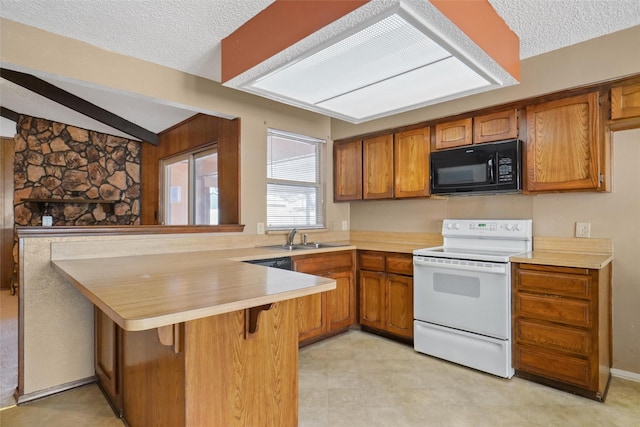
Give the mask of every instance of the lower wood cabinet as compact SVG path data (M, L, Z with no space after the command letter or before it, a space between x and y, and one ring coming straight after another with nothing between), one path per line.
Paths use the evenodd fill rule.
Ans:
M358 251L358 265L360 324L364 326L407 339L413 339L413 258L411 254L406 254L372 251Z
M117 326L103 313L96 309L96 371L101 387L128 427L164 426L178 427L197 426L295 426L298 421L298 340L296 300L286 300L263 306L230 312L142 331L124 331ZM250 329L251 319L257 319L257 329Z
M115 413L122 417L123 412L122 393L122 331L120 327L104 313L96 307L94 309L95 341L95 370L97 379L100 386L107 398Z
M610 375L611 357L610 266L598 270L579 268L556 267L528 264L513 264L513 358L516 375L535 381L601 401L605 399Z
M348 328L355 322L355 272L354 251L343 251L326 253L295 256L291 258L294 271L318 275L336 280L336 290L315 294L297 299L297 308L299 335L300 344L306 344Z

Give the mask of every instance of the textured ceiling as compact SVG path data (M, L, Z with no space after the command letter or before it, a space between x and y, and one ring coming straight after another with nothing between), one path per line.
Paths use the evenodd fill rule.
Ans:
M0 15L5 18L86 42L110 51L138 58L216 81L220 81L220 40L270 4L271 0L0 0ZM640 24L640 0L488 0L497 12L520 38L522 59L537 55ZM65 81L65 89L153 131L164 130L192 113L164 105L160 107L158 123L153 122L145 108L125 108L132 102L153 102L149 100L128 101L126 94L114 93ZM3 107L30 114L24 106L22 111L11 108L14 90L4 81L0 86ZM46 76L49 82L62 87L54 76ZM83 126L89 126L76 122L67 123ZM33 95L34 103L40 97ZM12 64L2 64L10 69Z

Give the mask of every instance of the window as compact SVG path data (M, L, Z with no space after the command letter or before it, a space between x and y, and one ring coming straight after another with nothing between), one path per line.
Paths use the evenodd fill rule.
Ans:
M163 223L167 225L215 225L219 223L218 204L218 156L216 147L207 147L209 148L182 154L162 160L162 169L164 176L163 200Z
M318 139L277 130L269 129L267 141L267 228L271 230L294 228L325 228L325 207L323 181L323 169L322 164L324 141Z

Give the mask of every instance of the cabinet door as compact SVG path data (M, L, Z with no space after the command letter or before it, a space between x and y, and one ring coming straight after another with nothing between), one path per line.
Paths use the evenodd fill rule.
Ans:
M615 87L611 89L611 119L617 119L635 117L640 116L640 82L638 83Z
M360 324L380 329L384 329L384 315L385 309L384 304L385 282L385 274L381 272L360 271L359 276L360 304Z
M564 190L597 189L599 185L599 167L600 161L599 138L599 118L598 93L587 94L527 107L528 140L527 145L527 191L553 191Z
M329 274L325 276L336 281L336 289L331 291L326 292L326 298L328 326L327 325L328 332L348 327L355 322L354 304L355 300L354 275L353 271L343 271Z
M298 298L297 309L300 342L321 336L330 331L349 326L354 322L355 305L353 276L354 256L354 251L341 251L328 253L304 255L292 257L292 262L294 271L318 275L336 280L336 289L330 291Z
M326 312L326 293L324 292L303 297L297 299L297 312L298 320L299 342L319 336L325 333L327 329Z
M95 330L95 367L96 375L101 386L105 392L115 412L122 415L122 407L120 372L121 364L120 359L122 340L121 332L117 324L104 313L96 307L94 310Z
M473 140L474 144L490 142L511 139L517 139L518 134L517 109L510 110L479 116L473 118L473 127L474 131Z
M341 201L358 200L362 199L362 143L360 140L344 143L334 144L333 151L334 189L334 201Z
M429 195L429 160L430 132L429 127L400 133L394 135L394 194L396 198L420 197Z
M443 149L456 147L460 146L469 145L472 143L472 118L465 119L449 122L436 125L436 149Z
M413 281L412 277L389 274L387 276L386 319L386 324L385 328L387 331L397 335L409 338L413 338Z
M393 135L383 135L378 137L363 140L363 199L380 199L393 197Z

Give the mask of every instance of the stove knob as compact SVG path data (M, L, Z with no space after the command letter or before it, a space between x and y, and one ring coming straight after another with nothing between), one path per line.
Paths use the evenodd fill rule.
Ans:
M461 227L462 226L458 223L456 223L454 227L456 229L454 230L459 230Z
M446 226L447 229L451 230L453 229L453 225L452 223L448 223Z
M507 224L506 226L506 230L509 231L511 231L513 229L513 225L511 224Z
M521 231L522 229L522 225L520 224L516 224L515 228L516 228L517 231Z

